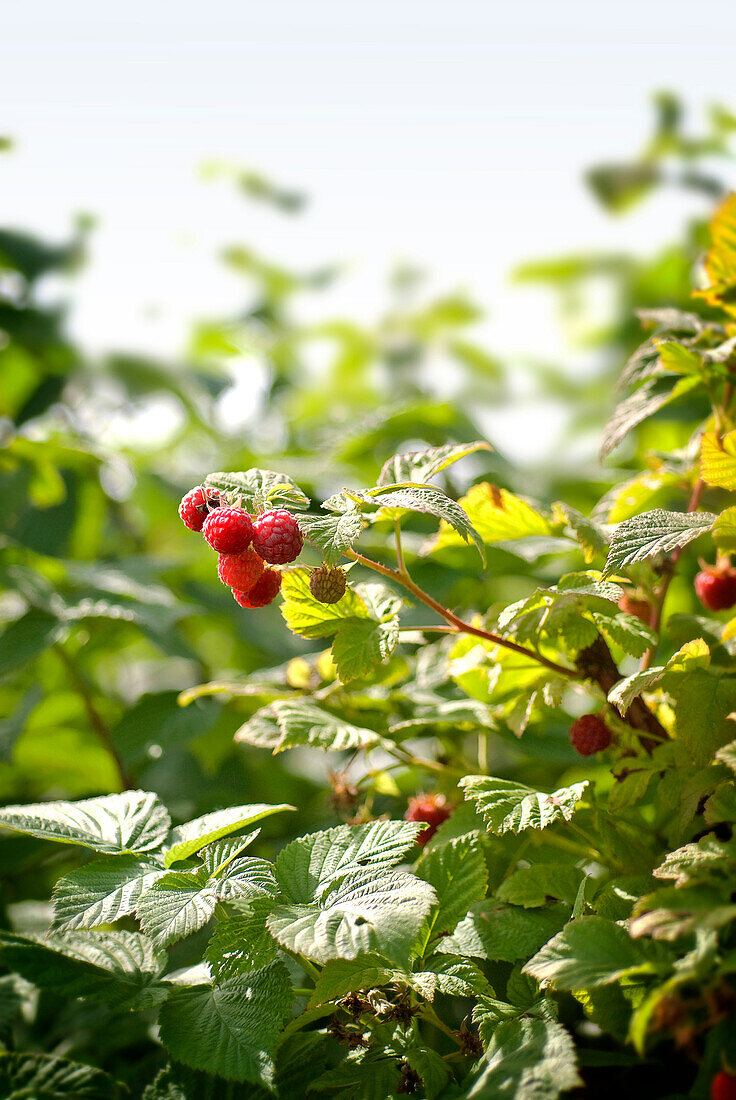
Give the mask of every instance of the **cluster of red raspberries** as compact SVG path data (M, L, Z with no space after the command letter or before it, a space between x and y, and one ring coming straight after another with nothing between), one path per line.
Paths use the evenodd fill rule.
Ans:
M179 516L190 530L201 532L210 546L218 552L218 575L221 581L230 587L238 604L245 608L263 607L274 600L281 587L281 572L267 566L284 564L295 560L303 547L303 538L296 519L290 512L282 509L269 510L253 517L245 509L222 504L217 490L206 490L201 486L193 489L184 496L179 507Z

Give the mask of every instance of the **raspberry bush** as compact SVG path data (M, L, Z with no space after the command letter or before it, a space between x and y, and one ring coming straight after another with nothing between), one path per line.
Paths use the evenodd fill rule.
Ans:
M726 200L714 218L702 279L689 303L668 274L663 301L642 303L643 341L622 369L620 402L603 434L608 465L593 482L566 472L514 475L471 426L479 375L491 385L493 367L456 334L457 300L370 334L389 364L405 369L433 324L472 372L471 401L452 419L410 380L411 406L392 406L348 439L337 416L334 450L317 462L301 451L316 401L312 393L282 459L255 460L240 438L222 445L229 471L189 470L188 486L141 474L130 510L111 492L104 509L100 455L47 438L80 504L78 527L43 503L60 490L35 450L34 432L8 444L7 464L17 463L15 493L5 493L12 524L1 567L14 587L8 626L0 637L0 688L10 716L0 725L7 885L0 920L0 1096L367 1100L409 1094L434 1100L553 1099L559 1095L693 1097L730 1096L736 1063L736 603L696 578L728 579L736 546L736 199ZM239 255L261 276L272 298L253 305L254 332L271 323L275 402L291 371L295 329L279 313L288 280ZM27 487L43 520L30 535L11 509ZM190 403L198 440L218 420L204 414L209 390ZM706 236L701 228L679 267L688 274ZM340 480L316 495L318 464ZM356 369L366 337L338 359ZM149 531L129 529L139 512L153 510Z

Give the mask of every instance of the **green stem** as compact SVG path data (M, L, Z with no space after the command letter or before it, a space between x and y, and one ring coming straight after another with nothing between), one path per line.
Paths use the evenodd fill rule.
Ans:
M393 755L405 765L422 768L426 770L442 774L446 774L453 770L437 762L414 756L413 754L404 749L401 745L394 744L390 746L384 746L386 751ZM459 769L457 774L464 774Z
M408 573L405 564L401 536L401 527L399 518L394 518L394 529L396 548L398 572L408 577Z
M478 734L478 765L480 774L488 775L488 767L489 733L484 730L480 730Z
M420 1011L419 1015L433 1026L444 1033L456 1043L460 1047L461 1043L456 1034L437 1015L433 1008L429 1004L424 1003Z
M280 948L295 961L305 972L310 977L317 983L320 976L320 971L316 966L299 954L283 946Z
M132 783L121 757L115 745L108 725L97 709L90 688L83 674L61 644L57 643L53 647L64 666L70 682L81 698L91 727L106 750L113 759L117 769L122 789L129 791L132 787Z
M461 619L418 586L410 577L353 551L349 550L346 555L368 568L383 575L406 589L419 600L447 621L458 632L478 637L493 644L520 654L539 663L559 675L574 679L579 679L579 673L546 658L532 650L468 623Z

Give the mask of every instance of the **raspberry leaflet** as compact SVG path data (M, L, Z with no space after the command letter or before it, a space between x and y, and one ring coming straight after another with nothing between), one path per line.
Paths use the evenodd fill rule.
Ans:
M281 573L272 569L265 569L260 578L248 592L233 588L233 596L240 606L246 608L259 608L269 604L276 598L281 586Z
M202 533L209 544L212 548L222 553L235 554L245 550L250 546L253 536L253 525L249 513L242 509L231 507L222 507L208 515L202 527Z
M324 604L332 604L338 602L346 592L346 576L344 570L338 567L333 568L323 565L312 573L309 583L310 590L315 599Z
M218 491L212 490L206 497L203 487L196 487L188 492L182 499L179 506L179 515L186 527L193 531L200 532L208 516L208 509L213 509L219 507L220 500Z
M218 576L223 583L234 589L248 592L259 579L264 571L264 561L251 548L238 554L220 554L218 560Z
M296 519L289 511L278 509L260 514L253 523L253 547L265 561L271 564L284 564L294 561L302 550L303 538Z
M611 741L611 734L600 715L596 714L586 714L575 720L570 727L570 741L577 752L583 756L592 755L607 748Z

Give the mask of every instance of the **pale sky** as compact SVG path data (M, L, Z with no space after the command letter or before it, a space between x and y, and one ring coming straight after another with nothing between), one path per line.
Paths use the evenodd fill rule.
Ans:
M208 0L129 0L124 4L64 0L0 0L0 132L17 139L17 152L0 159L1 223L62 237L75 211L98 214L91 267L80 281L73 330L92 349L123 348L175 354L182 347L191 318L225 314L240 303L239 286L213 259L220 246L240 241L296 268L338 259L351 265L343 287L330 297L330 310L368 319L380 305L384 274L396 260L412 260L434 272L439 288L469 287L490 313L482 334L490 350L553 357L562 351L552 312L543 294L507 286L507 272L518 261L596 247L646 251L670 237L687 211L703 211L701 199L664 195L625 219L608 219L581 187L581 172L592 163L631 155L649 132L651 91L669 87L683 94L696 113L716 99L736 107L736 3L720 0L521 0L499 3L476 0ZM223 183L205 183L197 168L212 157L236 161L312 195L307 214L289 219L244 201Z

